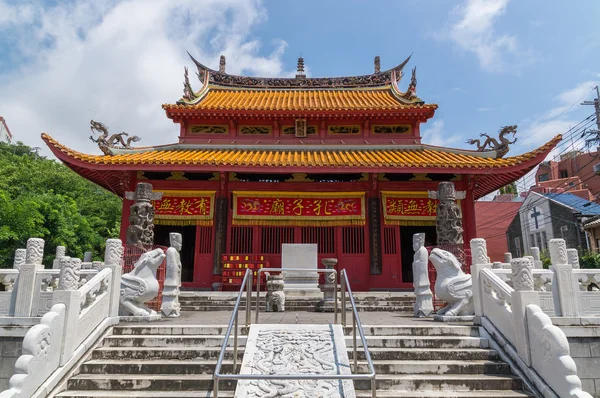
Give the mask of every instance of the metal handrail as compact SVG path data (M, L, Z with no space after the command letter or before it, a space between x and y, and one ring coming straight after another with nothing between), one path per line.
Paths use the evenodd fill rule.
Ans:
M261 280L260 276L261 272L272 271L276 272L289 271L293 272L316 273L332 273L335 275L334 288L334 324L337 324L338 317L337 314L338 310L337 293L337 271L334 269L317 269L295 268L262 268L258 270L257 279L256 302L256 306L255 323L259 324L259 308L260 290Z
M376 377L374 366L368 348L362 325L359 318L358 313L346 272L343 269L340 274L342 295L342 323L345 327L346 325L345 291L348 290L353 316L353 349L354 371L356 372L358 368L356 334L356 329L358 329L365 354L365 358L372 376L371 381L372 397L376 398L376 384L375 375Z
M215 369L214 377L213 396L214 398L218 398L219 378L221 378L220 372L229 339L231 334L231 330L234 326L235 322L234 336L233 371L237 365L237 352L238 346L237 342L238 338L238 318L239 306L244 289L246 287L246 327L250 326L251 318L252 278L252 270L247 269L243 280L240 289L233 311L231 319L228 326Z
M214 377L213 397L217 398L218 394L218 384L220 379L231 380L363 380L367 379L371 380L371 388L372 398L376 398L376 374L368 348L362 325L360 321L346 272L343 269L340 274L340 278L342 285L342 323L345 328L345 290L347 289L349 294L353 315L354 374L336 374L326 375L296 374L280 375L242 374L220 374L222 362L230 335L234 320L236 324L236 335L234 341L234 367L233 371L235 371L237 355L237 313L244 286L243 282L235 305L233 314L226 333L224 341L215 370ZM364 374L356 374L358 368L357 355L356 332L357 327L358 329L370 373ZM337 277L337 271L328 269L296 269L288 268L284 269L280 268L263 268L258 270L257 293L257 316L256 320L258 321L258 308L260 293L260 271L267 271L319 272L329 272L334 271ZM337 324L337 280L335 282L335 318ZM248 276L249 269L244 278L245 283ZM251 294L252 284L248 290Z

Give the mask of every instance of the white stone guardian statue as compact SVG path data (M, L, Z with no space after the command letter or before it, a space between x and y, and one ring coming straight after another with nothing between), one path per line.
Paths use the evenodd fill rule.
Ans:
M121 276L120 305L120 316L149 316L156 315L156 311L149 308L144 303L152 300L158 296L159 288L159 284L156 278L157 269L166 257L162 249L158 248L142 254L137 262L136 262L132 271Z
M430 287L430 283L428 273L428 254L427 249L424 247L425 233L418 233L413 235L413 250L415 251L413 265L412 263L414 292L416 299L414 307L414 317L420 318L421 317L429 317L433 311L433 296Z
M446 317L459 316L470 316L474 315L474 307L472 297L472 276L464 273L461 268L461 264L452 253L436 248L432 250L429 258L435 267L437 272L435 288L435 293L438 298L448 303L448 305L437 312L437 315L445 315Z
M179 252L182 250L182 235L179 233L169 233L170 245L166 252L166 274L163 291L161 309L162 314L167 317L180 317L180 307L179 298L181 282L181 275L182 265Z

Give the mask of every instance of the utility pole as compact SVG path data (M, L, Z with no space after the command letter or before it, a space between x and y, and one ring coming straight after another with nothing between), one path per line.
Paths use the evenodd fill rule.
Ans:
M597 130L588 130L588 133L597 135L595 137L587 142L592 141L600 142L600 91L598 86L594 87L598 96L592 101L585 101L580 104L583 105L593 105L595 109L596 120Z

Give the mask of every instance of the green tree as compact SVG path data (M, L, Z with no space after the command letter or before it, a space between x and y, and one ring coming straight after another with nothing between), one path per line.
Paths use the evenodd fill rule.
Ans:
M500 188L499 191L500 194L518 194L518 192L517 187L515 182L513 182L509 184Z
M45 264L49 263L53 257L55 247L59 245L67 246L67 255L82 257L85 251L93 251L95 259L101 259L106 239L118 236L122 202L117 196L84 179L59 162L39 156L27 146L19 142L14 145L0 144L0 267L11 267L16 248L24 248L29 237L38 237L46 240Z

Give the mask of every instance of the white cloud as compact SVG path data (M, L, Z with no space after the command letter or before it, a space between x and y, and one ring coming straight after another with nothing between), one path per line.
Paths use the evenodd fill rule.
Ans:
M440 119L427 124L421 132L422 139L422 143L437 146L450 146L458 141L459 137L456 135L451 135L446 132L444 128L444 121Z
M586 81L560 93L554 98L558 105L538 116L522 122L518 135L524 138L521 144L528 148L537 147L542 143L546 142L558 134L568 133L571 128L575 128L581 121L571 113L575 110L581 110L580 102L587 97L593 98L592 91L593 87L600 83L600 81ZM579 147L585 142L580 136L583 131L579 131L574 134L569 134L573 138L575 147ZM593 113L593 108L590 106L589 113Z
M476 111L479 112L487 112L495 110L495 108L487 107L479 107L481 108L476 108Z
M189 66L192 88L199 89L192 62L187 58L186 50L208 66L217 67L220 53L227 56L227 72L271 76L290 75L290 71L284 70L281 59L287 43L280 41L267 44L267 56L263 55L263 44L251 37L251 31L268 17L259 0L122 0L86 0L75 2L62 2L43 8L34 0L17 4L0 0L0 36L8 31L16 37L15 52L10 56L27 61L11 72L0 74L1 97L0 108L16 139L33 146L42 146L39 134L45 131L63 143L80 151L97 153L98 149L89 139L89 119L101 120L114 132L125 131L142 137L142 146L176 142L178 134L177 126L165 116L160 104L175 101L182 96L183 66Z
M459 48L465 51L474 53L477 57L482 68L487 71L498 72L507 70L510 64L511 71L516 71L523 62L529 62L531 58L528 51L524 50L515 35L497 33L494 25L499 18L505 14L510 0L466 0L463 4L454 8L450 15L450 24L437 36L441 40L450 40Z

